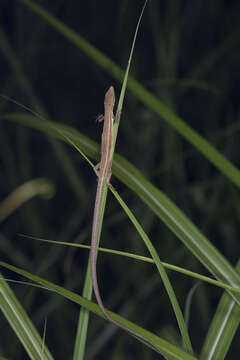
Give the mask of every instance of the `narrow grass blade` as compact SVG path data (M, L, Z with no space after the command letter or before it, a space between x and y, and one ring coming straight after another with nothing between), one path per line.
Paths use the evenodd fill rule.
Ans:
M13 330L25 349L30 359L35 360L54 360L48 349L46 345L31 321L29 317L18 300L9 286L0 273L0 308Z
M53 184L45 179L35 179L24 183L16 189L3 200L1 201L0 206L0 222L4 221L5 219L26 202L36 196L44 196L49 197L53 195L55 191Z
M156 251L149 238L133 214L113 187L111 185L110 189L132 222L145 244L148 249L157 268L166 290L173 308L181 334L184 347L188 352L193 354L193 350L188 332L183 316L182 312L175 294L166 272L162 264Z
M165 268L185 275L207 283L221 288L227 290L240 294L240 288L235 288L227 284L209 277L194 272L184 268L169 263L161 262L161 263ZM99 251L105 253L127 257L132 259L149 263L154 264L153 258L148 257L127 252L118 250L99 247ZM91 246L79 243L66 242L40 238L26 235L22 234L18 235L31 239L47 243L64 246L77 247L90 250Z
M239 326L240 320L240 308L227 292L224 292L215 313L214 317L210 326L203 346L201 351L200 360L224 360L229 349L232 342L234 336ZM239 260L236 269L240 273L240 262Z
M74 349L73 360L79 360L84 359L85 353L85 349L87 337L88 329L89 315L90 317L89 310L84 307L81 307L78 320L77 331L75 339ZM92 285L90 280L84 282L83 293L83 297L87 299L91 299L92 295ZM89 258L87 268L86 279L91 279L90 266L90 256Z

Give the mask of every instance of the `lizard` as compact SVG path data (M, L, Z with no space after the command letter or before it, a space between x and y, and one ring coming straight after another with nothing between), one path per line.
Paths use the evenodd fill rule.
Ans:
M98 118L98 121L104 121L101 145L101 158L99 163L93 168L98 178L98 182L94 210L92 230L90 259L91 265L91 272L93 288L97 303L107 319L114 324L124 330L139 338L161 352L160 348L142 335L121 324L111 317L104 305L99 289L97 275L97 261L98 243L99 221L102 197L104 192L104 187L106 183L109 185L111 176L111 169L114 146L113 133L114 116L113 111L115 103L115 93L112 85L105 94L104 105L104 116ZM117 113L115 121L118 121L119 114Z

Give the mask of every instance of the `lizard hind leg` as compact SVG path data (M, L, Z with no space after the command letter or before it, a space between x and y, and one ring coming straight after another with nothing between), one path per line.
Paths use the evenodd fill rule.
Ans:
M112 173L110 169L109 172L107 176L107 185L110 186L111 185L110 181Z
M100 162L94 166L93 169L97 176L98 178L99 176L101 164L101 162Z

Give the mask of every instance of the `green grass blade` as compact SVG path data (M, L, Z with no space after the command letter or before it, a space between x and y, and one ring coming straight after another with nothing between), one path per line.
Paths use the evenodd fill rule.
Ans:
M0 308L5 317L25 349L30 359L35 360L52 360L53 358L48 349L46 345L31 321L27 314L18 300L9 286L0 273Z
M55 192L54 185L45 179L35 179L26 182L17 188L8 195L5 199L1 201L0 206L0 222L4 221L4 220L25 203L31 199L36 196L40 196L51 197Z
M234 336L239 326L240 320L240 308L230 296L227 292L224 292L218 306L210 327L209 328L204 345L201 352L200 359L203 360L224 360L232 341ZM239 260L236 269L240 273L240 262Z
M163 262L161 263L165 268L196 279L210 284L221 288L227 290L240 294L240 288L235 288L227 284L209 277L200 274L178 266ZM154 260L152 258L123 251L105 248L99 247L99 251L110 254L117 255L130 258L136 260L145 262L153 264ZM76 247L90 250L91 246L79 243L66 242L40 238L32 236L25 235L20 233L19 235L29 239L31 239L47 243L64 246Z
M0 260L0 265L4 268L12 271L25 277L38 284L39 284L45 288L57 293L75 303L85 307L89 311L93 312L99 316L104 317L102 312L98 306L98 305L79 295L62 287L44 279L38 276L32 274L26 271L1 261ZM121 323L127 327L142 335L158 346L164 354L169 360L197 360L194 356L185 352L179 348L171 344L165 340L150 332L133 323L110 311L109 310L110 315L117 321ZM136 340L142 341L140 338ZM146 345L150 347L147 343Z
M79 360L84 359L86 342L88 330L89 315L90 315L88 310L84 307L81 307L78 320L77 331L75 339L74 349L73 360ZM83 297L87 299L91 299L92 295L92 285L90 280L84 282L83 295ZM89 263L87 267L86 279L91 279L91 278L90 269L91 271L90 262L90 257L89 259Z
M175 294L166 272L162 264L156 251L149 238L133 214L113 187L111 185L110 189L130 219L140 235L149 251L156 266L158 270L168 295L173 308L181 334L183 343L185 348L188 352L193 354L193 350L187 328L184 319L182 312Z
M234 165L212 145L187 124L177 115L147 90L143 86L130 76L128 77L128 87L139 100L150 108L170 125L182 136L195 147L221 172L231 181L236 185L240 187L240 170ZM82 37L45 10L30 0L19 0L41 17L50 25L77 47L82 50L85 54L101 67L111 74L113 78L122 81L124 77L124 71L106 56L89 43Z

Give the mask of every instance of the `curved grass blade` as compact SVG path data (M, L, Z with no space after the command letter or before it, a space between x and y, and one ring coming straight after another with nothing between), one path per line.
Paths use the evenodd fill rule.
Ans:
M111 185L110 187L111 191L122 207L135 227L145 244L148 249L157 268L166 290L173 308L181 334L184 347L188 352L193 354L193 350L192 346L188 332L183 316L181 309L167 274L162 264L156 251L149 238L133 214L116 191Z
M52 356L43 340L20 303L7 283L2 277L0 272L0 308L13 330L25 349L30 359L35 360L53 360Z
M5 199L0 202L0 222L4 221L4 220L21 206L27 201L36 196L40 196L51 197L55 192L54 185L45 179L35 179L26 182L17 188L8 195Z
M240 308L227 292L224 292L217 308L213 319L208 331L204 344L201 351L200 360L224 360L229 349L232 342L234 336L239 326L240 320ZM240 273L240 261L239 259L236 269Z
M227 284L209 277L196 273L185 268L174 265L167 263L161 261L161 263L165 268L194 278L200 281L202 281L221 288L227 290L240 294L240 288L234 288ZM154 262L153 258L148 257L127 252L118 250L99 247L99 251L110 254L117 255L130 258L136 260L145 262L153 264ZM68 242L53 240L40 238L23 234L18 235L30 239L47 243L64 246L76 247L90 250L90 245L84 245L86 244Z

